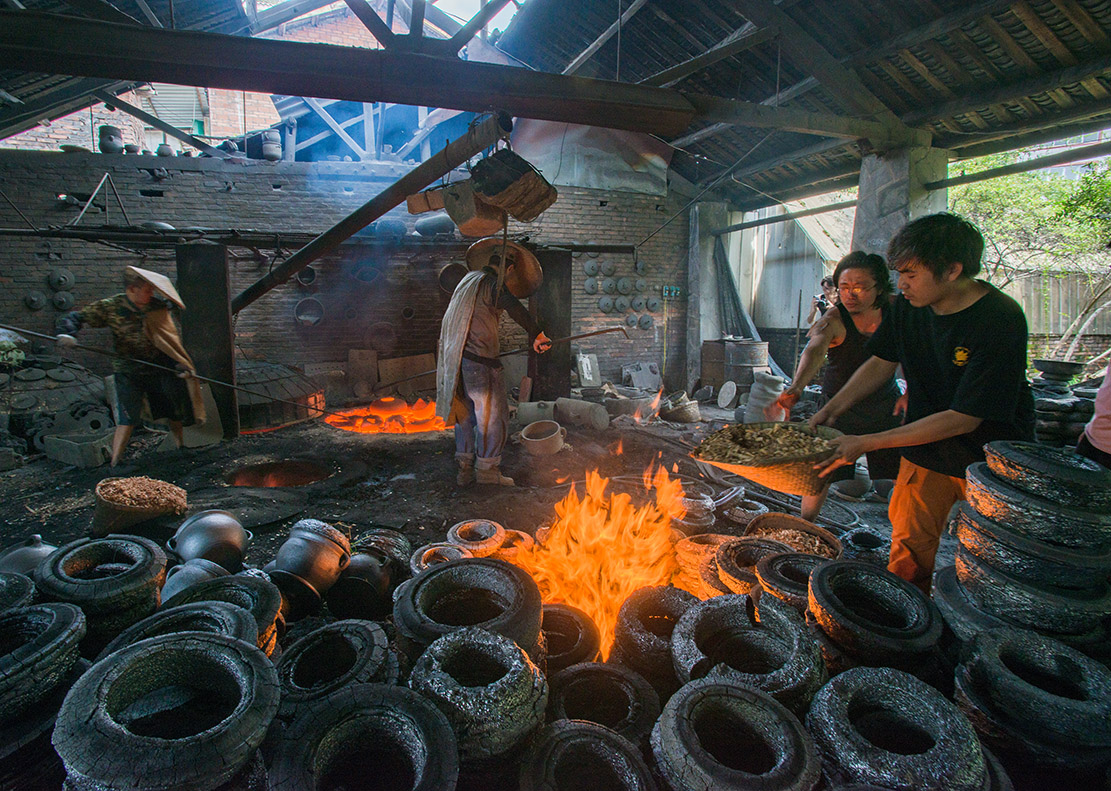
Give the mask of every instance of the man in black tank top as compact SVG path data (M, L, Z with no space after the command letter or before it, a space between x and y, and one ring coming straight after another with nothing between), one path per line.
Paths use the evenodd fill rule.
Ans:
M807 384L814 378L824 361L828 362L822 382L822 397L827 402L845 385L859 366L871 356L865 344L879 326L887 310L892 291L888 269L882 257L856 251L843 258L834 270L833 281L841 298L809 329L807 345L801 356L792 382L773 407L789 409L797 402ZM885 430L901 424L895 408L900 394L893 375L882 386L837 417L835 427L847 434L863 434ZM867 452L869 474L874 479L893 478L898 474L899 452L893 448ZM828 487L820 493L802 497L801 516L809 520L816 518L828 494ZM829 482L853 477L853 468L847 465L828 476Z

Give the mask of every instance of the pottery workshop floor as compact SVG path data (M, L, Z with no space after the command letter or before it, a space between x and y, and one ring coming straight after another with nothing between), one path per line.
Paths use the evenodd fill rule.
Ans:
M701 478L683 443L696 444L702 434L721 423L692 424L680 430L664 425L615 424L600 433L569 427L567 441L572 446L553 456L533 458L512 443L507 447L502 470L517 481L518 487L474 486L460 489L455 483L454 445L450 431L411 435L365 435L342 431L317 420L268 433L246 436L208 448L179 452L158 452L161 434L137 433L120 468L75 469L41 457L18 469L0 475L0 549L36 533L55 546L88 535L94 507L93 487L105 477L140 474L174 483L187 491L190 513L213 507L231 511L255 534L245 562L258 567L272 559L293 521L311 516L347 528L354 537L371 526L398 528L416 546L443 539L448 527L466 518L487 518L531 534L554 515L554 504L567 495L569 481L581 481L589 470L598 469L604 477L639 475L656 460L690 478ZM299 487L257 488L227 485L228 476L249 465L290 460L315 462L330 474L325 479ZM862 524L890 533L883 505L846 503L829 499L854 511ZM132 531L162 542L171 536L182 517L151 521Z

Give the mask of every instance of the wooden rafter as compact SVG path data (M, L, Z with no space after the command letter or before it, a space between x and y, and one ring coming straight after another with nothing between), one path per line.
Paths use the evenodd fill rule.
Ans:
M1089 43L1106 48L1109 42L1109 37L1099 24L1091 17L1089 13L1074 0L1050 0L1053 4Z
M644 6L647 0L633 0L628 9L623 12L617 21L612 24L597 38L581 52L560 72L565 75L574 74L586 62L625 24Z
M309 97L302 97L305 102L325 123L356 155L360 161L367 159L367 151L356 142L317 99Z
M855 113L898 124L892 112L866 88L858 76L832 56L808 34L783 10L764 0L734 0L743 15L759 27L773 27L779 30L784 49L793 61L823 84L830 93Z
M376 12L365 0L345 0L348 7L373 36L383 47L390 48L395 46L397 37Z
M671 87L687 77L716 63L771 40L777 32L769 29L759 30L749 22L703 53L674 66L660 71L655 74L640 81L643 84Z

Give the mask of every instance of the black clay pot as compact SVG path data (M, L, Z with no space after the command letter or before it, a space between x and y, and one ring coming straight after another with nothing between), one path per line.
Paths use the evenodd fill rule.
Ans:
M390 567L369 554L356 554L328 593L327 604L332 613L342 619L378 620L389 615L392 610L391 585L392 581Z

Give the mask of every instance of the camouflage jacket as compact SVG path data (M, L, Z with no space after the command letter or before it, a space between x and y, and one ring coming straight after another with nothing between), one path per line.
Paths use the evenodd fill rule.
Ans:
M95 302L79 310L65 314L56 321L56 329L58 333L75 334L83 327L108 328L112 333L116 352L121 356L173 366L173 361L154 345L144 332L143 318L147 311L134 305L123 293ZM118 372L128 373L149 372L155 369L125 360L113 359L113 368ZM151 308L163 308L163 302L153 302Z

